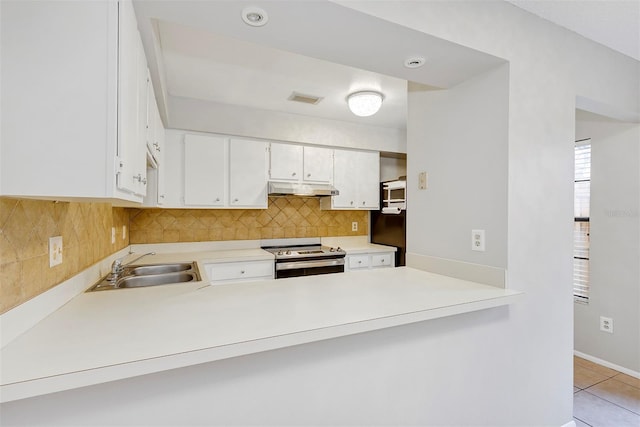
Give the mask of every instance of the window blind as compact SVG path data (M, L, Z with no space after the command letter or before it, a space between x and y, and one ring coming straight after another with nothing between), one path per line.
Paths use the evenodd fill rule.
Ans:
M591 140L576 141L575 153L574 208L574 255L573 294L575 298L581 301L588 301L589 295L589 263L590 233L590 189L591 167Z

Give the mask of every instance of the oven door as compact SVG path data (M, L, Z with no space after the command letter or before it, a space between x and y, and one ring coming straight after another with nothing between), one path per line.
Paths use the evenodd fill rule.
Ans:
M344 258L332 258L328 259L301 260L276 262L275 268L276 270L275 275L277 279L281 278L305 276L344 272L344 266L345 262Z

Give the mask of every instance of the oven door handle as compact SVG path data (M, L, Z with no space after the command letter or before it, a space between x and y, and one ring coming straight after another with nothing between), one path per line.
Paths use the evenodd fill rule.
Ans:
M332 258L334 259L322 260L298 261L275 263L276 270L287 270L305 268L323 267L338 266L346 264L344 258Z

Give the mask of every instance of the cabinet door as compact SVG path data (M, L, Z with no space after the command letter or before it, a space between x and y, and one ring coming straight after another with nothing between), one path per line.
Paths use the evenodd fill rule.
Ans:
M357 169L357 207L363 209L379 209L379 170L380 166L379 153L375 152L358 152Z
M224 206L225 202L226 174L226 156L227 139L225 138L196 135L185 135L184 148L184 204L192 206Z
M229 192L229 206L234 207L267 208L268 158L267 142L239 139L231 139L229 145L229 177L230 181Z
M153 102L155 115L154 125L154 140L153 144L156 154L156 159L158 164L157 175L157 205L165 205L166 196L165 179L166 179L165 166L165 131L154 97L151 101Z
M270 178L276 180L297 181L302 179L303 147L299 145L276 143L270 143Z
M303 150L304 154L303 159L303 179L306 181L330 183L333 173L333 149L318 147L305 146Z
M334 170L333 168L334 180L333 185L339 191L339 195L332 197L332 208L356 208L356 191L357 187L356 182L358 172L356 168L357 164L357 152L353 151L336 149L334 152Z
M140 36L137 27L137 23L131 2L120 2L119 7L119 30L118 111L118 145L117 154L120 162L117 178L117 185L119 189L138 195L146 195L146 151L147 101L147 77L148 73L146 60Z

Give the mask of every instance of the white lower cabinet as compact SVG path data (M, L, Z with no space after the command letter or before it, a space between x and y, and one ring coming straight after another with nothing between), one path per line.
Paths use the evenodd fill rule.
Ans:
M220 284L234 282L262 280L274 279L274 262L271 260L263 261L244 261L221 263L216 263L204 264L204 267L211 284Z
M356 271L368 269L395 267L395 257L393 252L377 252L375 253L371 253L348 255L346 256L347 260L346 261L347 271Z

